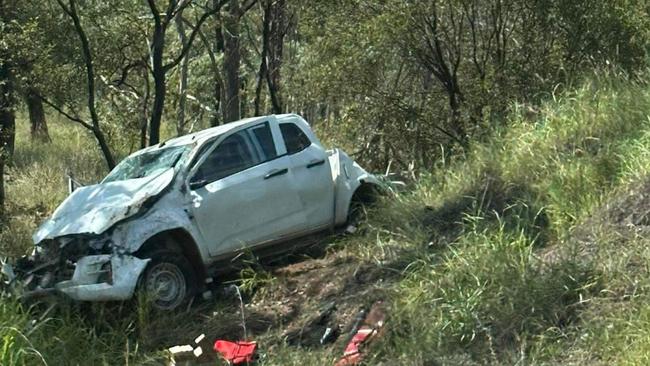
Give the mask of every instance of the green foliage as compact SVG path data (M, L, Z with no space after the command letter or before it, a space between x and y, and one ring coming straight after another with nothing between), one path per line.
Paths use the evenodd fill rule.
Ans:
M260 266L248 266L241 270L238 280L238 286L243 293L249 295L253 294L257 289L264 293L264 286L267 286L271 284L275 281L275 277Z
M25 313L13 299L4 299L0 305L0 339L2 343L0 350L0 362L4 365L12 365L47 364L42 355L35 347L30 338L32 334L39 331L45 323L43 322L30 322L29 316Z
M485 359L498 363L591 362L597 359L610 363L643 363L648 345L643 332L648 329L644 310L648 286L646 238L612 225L599 226L584 240L579 233L593 226L594 216L614 193L647 180L648 122L647 106L650 96L646 85L615 76L599 76L575 91L558 95L532 116L527 110L515 108L507 129L473 149L466 160L447 162L419 181L415 190L387 203L372 220L377 229L378 241L364 240L356 250L363 256L368 250L378 261L386 251L382 243L397 242L403 256L406 248L410 263L405 272L406 278L397 285L393 299L390 334L378 349L378 359L404 363L482 363Z
M532 243L523 235L510 233L502 224L496 230L467 233L447 252L420 263L400 286L393 308L398 310L396 324L391 327L392 346L400 352L406 352L409 347L422 347L419 357L427 358L427 353L440 356L460 354L468 354L475 359L487 358L497 362L508 358L520 348L527 354L526 345L534 337L553 327L562 328L576 319L576 304L582 296L594 283L587 267L583 268L580 264L567 262L550 268L541 269L535 256ZM393 349L386 356L395 356ZM401 344L402 340L409 340L407 344ZM424 323L417 319L428 319Z
M471 143L491 134L494 128L505 127L507 112L514 100L533 112L553 88L570 90L572 85L580 85L583 75L594 68L621 70L632 73L644 68L649 37L646 9L631 2L606 2L593 6L592 2L570 1L492 1L482 2L461 0L436 2L424 1L373 4L363 1L341 2L333 9L327 5L303 6L300 15L309 20L301 23L301 34L305 35L305 55L289 82L310 87L297 100L303 113L312 121L324 121L322 128L337 143L350 144L364 163L383 170L390 164L401 171L409 167L430 168L442 154L452 155L462 134L467 134ZM458 100L458 117L450 109L450 84ZM441 51L436 51L435 39Z
M569 90L594 68L609 68L633 74L644 68L649 37L648 9L642 1L620 0L593 4L589 1L486 1L464 0L393 2L350 0L327 3L286 0L286 26L281 64L281 93L285 111L301 113L324 133L329 141L354 152L365 165L378 169L415 170L430 169L441 156L446 159L485 137L503 123L513 100L534 111L552 88ZM98 109L102 125L112 146L129 146L130 151L140 146L140 135L151 113L153 89L149 50L154 25L146 3L123 1L112 2L84 1L79 4L80 19L89 39L96 73ZM58 106L80 117L86 99L84 63L72 24L55 1L14 2L5 42L11 47L20 81L18 88L34 87ZM179 70L173 68L167 75L167 102L164 108L165 130L171 133L207 128L221 112L223 79L222 15L208 19L188 55L190 64L186 121L176 128L179 103ZM263 5L253 5L239 20L241 30L241 110L244 117L252 114L260 62ZM165 33L165 63L175 57L181 48L174 26ZM194 1L182 12L189 31L207 3ZM263 82L261 103L263 114L272 111L267 90ZM435 72L435 63L448 68L448 77ZM454 107L449 94L452 83L458 105ZM428 46L437 39L440 51ZM158 8L165 9L167 2L158 0ZM430 26L435 18L435 32Z

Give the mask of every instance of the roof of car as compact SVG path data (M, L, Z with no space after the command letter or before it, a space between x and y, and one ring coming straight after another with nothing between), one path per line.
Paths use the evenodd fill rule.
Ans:
M279 115L271 115L254 117L248 118L214 127L170 139L160 143L157 147L180 146L196 142L202 142L215 136L217 136L237 128L255 124L263 121L267 119L271 116L275 116L277 120L281 121L293 117L299 117L295 114L283 114Z

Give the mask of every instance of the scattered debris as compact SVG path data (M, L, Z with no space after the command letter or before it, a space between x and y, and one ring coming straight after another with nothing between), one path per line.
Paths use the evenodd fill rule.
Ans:
M245 342L243 341L233 342L222 340L217 340L214 345L214 350L220 354L230 365L237 365L251 362L253 361L257 345L257 342Z
M168 352L170 353L170 357L168 365L170 366L174 366L178 365L192 361L195 357L193 353L194 348L190 345L179 345L168 348Z
M310 318L302 325L298 328L289 329L284 335L287 344L304 347L310 347L324 344L335 340L338 334L338 325L329 326L333 314L336 309L335 302L330 302L315 316Z
M218 355L212 350L211 343L206 337L205 334L200 334L194 341L194 345L180 345L169 348L170 358L168 366L189 365L214 365Z
M351 339L347 344L343 356L334 366L351 366L358 365L364 357L364 346L379 335L385 322L385 310L381 301L377 301L372 307L367 316L364 308L360 311L356 319L355 324L352 328L353 332Z
M340 331L340 329L338 325L333 328L331 327L327 327L320 340L320 344L323 345L334 342L338 336Z

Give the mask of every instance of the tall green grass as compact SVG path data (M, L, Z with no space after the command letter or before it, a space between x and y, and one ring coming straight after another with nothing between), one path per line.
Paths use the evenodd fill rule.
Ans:
M648 260L644 234L624 235L608 227L600 229L593 216L614 196L648 180L650 138L650 90L645 83L618 76L606 75L594 77L577 90L553 97L533 116L514 109L506 128L485 143L475 146L467 158L447 163L420 180L415 190L387 203L372 219L382 242L393 241L415 253L412 263L404 270L405 278L395 286L391 332L377 357L407 363L505 363L509 364L573 362L579 364L597 361L643 363L650 348L648 337L640 335L649 331L647 319ZM593 242L578 242L575 231L586 226ZM368 256L373 244L367 240L358 250Z

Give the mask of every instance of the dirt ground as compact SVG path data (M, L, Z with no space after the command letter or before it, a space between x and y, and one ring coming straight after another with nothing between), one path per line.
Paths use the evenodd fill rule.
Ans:
M141 333L140 338L147 348L158 349L177 345L190 344L199 334L205 334L211 344L217 339L234 341L241 340L255 340L260 344L260 352L270 352L275 345L282 344L304 348L333 347L342 351L362 309L367 311L376 303L386 299L388 287L397 277L397 271L380 268L373 264L361 262L356 258L340 253L331 253L320 258L302 260L294 263L268 268L258 286L250 293L244 292L242 303L232 286L218 285L214 292L215 300L203 300L184 311L161 319L153 319ZM326 332L330 333L321 344L321 340ZM243 304L244 312L243 323L241 309ZM170 324L176 324L170 333Z
M320 347L320 340L327 328L331 328L333 332L348 333L361 309L367 309L374 303L385 299L386 284L395 278L394 274L367 263L361 263L350 257L333 255L326 258L305 261L277 269L273 273L276 280L253 297L249 307L257 312L276 314L279 325L286 329L282 332L288 344L305 347Z

